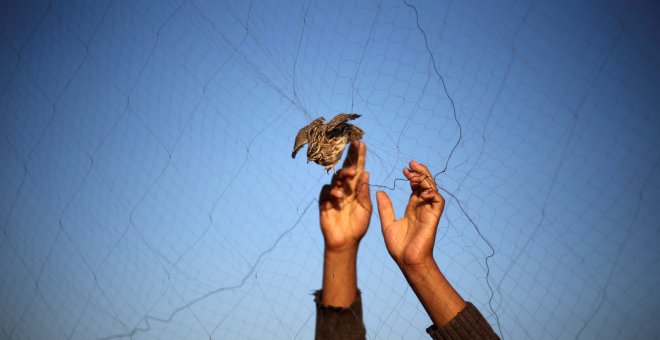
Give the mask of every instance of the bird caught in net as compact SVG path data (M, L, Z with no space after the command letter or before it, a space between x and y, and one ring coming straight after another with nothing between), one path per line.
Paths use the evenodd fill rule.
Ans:
M347 122L358 118L362 115L353 113L339 113L326 124L322 124L326 121L324 117L319 117L306 126L301 129L296 136L292 156L294 158L299 150L306 144L308 145L307 150L307 162L313 161L318 164L324 166L327 173L331 169L336 172L335 167L341 159L345 146L350 143L361 139L365 131L354 125Z

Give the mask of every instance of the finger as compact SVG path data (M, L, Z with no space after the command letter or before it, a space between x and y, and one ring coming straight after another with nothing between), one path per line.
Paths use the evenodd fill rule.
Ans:
M319 205L322 206L329 202L328 201L332 199L331 190L334 187L328 184L322 187L319 198Z
M323 186L321 190L319 201L319 205L322 215L324 211L335 209L336 210L340 209L339 208L339 199L336 192L334 191L335 187L329 184Z
M332 177L334 178L335 176L340 180L345 180L354 177L357 173L357 171L355 167L351 166L352 167L344 167L337 172L338 173Z
M427 176L432 176L430 171L427 166L421 163L411 160L409 164L412 171L423 174Z
M378 191L376 195L377 195L377 202L379 217L381 221L381 225L384 230L387 226L396 221L396 217L393 209L392 204L390 199L386 193L382 191Z
M341 187L333 186L329 193L332 197L339 199L344 198L344 192L342 188Z
M357 141L358 149L358 160L357 167L358 171L362 171L364 169L366 157L366 145L365 143L361 141Z
M359 204L371 212L371 205L369 185L369 172L364 172L359 176L357 183L357 191L356 196Z
M418 192L419 191L421 179L423 178L420 174L415 172L408 168L404 168L403 173L406 178L409 182L413 194Z
M349 147L348 154L344 162L343 167L350 167L355 166L358 172L363 170L364 168L366 153L366 146L363 142L359 141L354 141L356 142L351 143Z
M332 177L330 185L334 187L342 187L344 183L352 178L356 175L356 171L355 168L351 167L352 168L343 168L338 171Z
M332 186L329 192L330 195L338 199L344 198L347 195L351 195L352 190L350 187L351 183L354 183L353 179L357 173L356 168L352 167L340 169L333 177L330 185Z
M418 162L414 160L411 160L409 163L411 169L417 172L424 172L430 175L430 172L427 166L422 163Z
M347 155L344 161L343 166L344 168L348 167L352 167L356 165L358 162L359 152L359 148L357 145L358 142L354 142L349 145L349 146Z
M427 190L429 189L437 191L437 187L430 171L424 164L411 160L409 164L410 168L409 172L413 174L407 174L406 177L410 180L412 185L413 181L420 186L417 188L420 190Z
M444 207L445 201L441 194L437 191L435 191L430 189L424 191L420 194L420 198L426 202L433 204L435 206L436 203L439 204L439 207L442 208Z

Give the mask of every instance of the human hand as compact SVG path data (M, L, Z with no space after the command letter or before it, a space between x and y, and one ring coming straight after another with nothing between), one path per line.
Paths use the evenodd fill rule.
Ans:
M440 327L446 325L460 312L467 307L466 303L444 276L433 258L433 250L438 224L444 208L445 201L438 191L432 175L425 165L411 161L408 168L403 169L404 175L410 182L412 192L403 218L397 220L387 193L381 191L377 192L378 207L382 230L387 249L403 273L410 286L427 312L434 324Z
M357 249L359 242L366 232L369 224L372 208L368 183L369 179L369 173L364 171L366 146L363 142L358 141L351 144L346 158L342 168L334 175L330 184L323 187L320 194L319 203L321 228L324 238L326 251L334 251L353 250Z
M444 208L445 201L438 191L429 169L423 164L411 161L408 168L404 168L403 173L410 182L412 192L403 218L397 220L390 199L386 193L382 191L377 192L378 209L384 238L388 251L399 267L403 269L433 262L433 249L438 223Z

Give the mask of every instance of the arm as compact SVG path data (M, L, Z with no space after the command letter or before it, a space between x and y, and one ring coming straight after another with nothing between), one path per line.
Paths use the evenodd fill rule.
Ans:
M424 165L411 161L410 168L404 169L404 174L410 182L412 192L403 218L396 220L391 201L385 192L377 192L378 206L382 229L388 251L401 270L430 317L434 324L441 326L447 323L462 310L466 307L466 303L447 281L439 269L433 257L433 249L438 223L444 208L444 199L438 192L430 172Z
M397 220L393 211L392 204L387 194L381 191L377 193L377 201L382 230L388 251L399 267L434 324L429 332L434 332L439 328L456 326L456 322L464 319L464 313L472 312L474 308L471 304L465 302L443 275L433 257L433 249L438 224L444 208L445 201L438 191L432 175L426 166L411 160L409 168L405 168L403 172L410 183L412 192L403 218ZM482 335L480 327L487 326L486 336L495 335L489 325L477 311L478 316L468 319L475 322L461 323L458 327L476 328L477 332L464 333L471 336Z
M356 260L360 241L367 231L372 209L368 184L368 173L364 171L366 147L361 141L351 144L342 169L333 178L331 184L324 186L321 191L319 202L321 228L324 239L324 256L322 290L316 293L317 309L316 338L364 338L365 332L362 320L361 304L357 287Z

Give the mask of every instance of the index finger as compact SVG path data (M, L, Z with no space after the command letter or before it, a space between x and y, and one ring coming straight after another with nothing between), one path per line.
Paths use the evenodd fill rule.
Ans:
M428 168L424 164L411 160L409 164L410 170L404 168L404 173L409 180L413 189L419 189L422 191L430 189L434 191L437 191L436 183L435 182L433 176Z
M361 141L356 141L350 144L348 154L344 162L343 167L345 168L355 166L358 172L363 171L365 163L366 151L366 144Z

